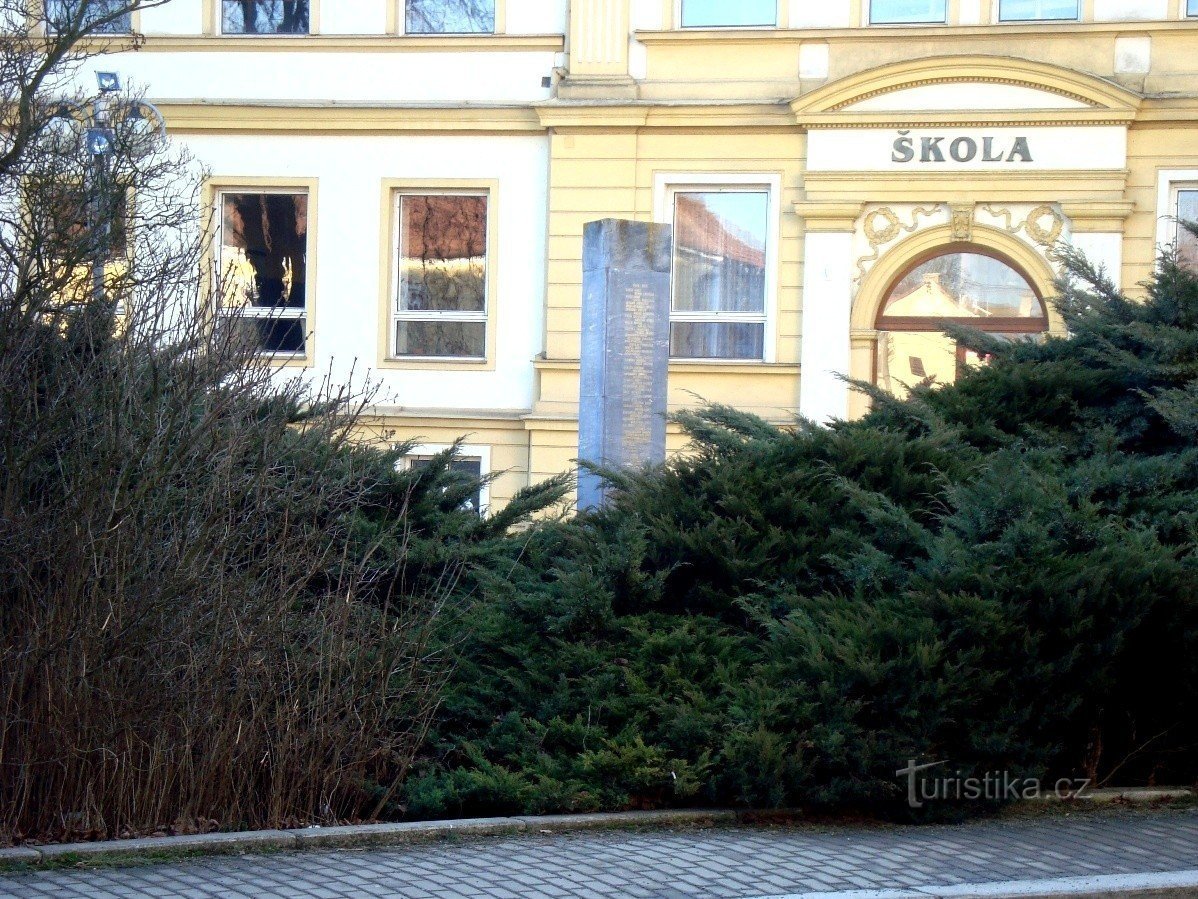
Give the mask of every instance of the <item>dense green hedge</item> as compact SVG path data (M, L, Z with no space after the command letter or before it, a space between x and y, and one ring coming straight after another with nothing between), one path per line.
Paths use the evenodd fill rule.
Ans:
M404 792L402 812L411 815L630 808L678 804L900 803L905 787L894 773L909 759L946 760L963 773L1005 770L1021 776L1090 776L1115 783L1192 782L1198 774L1198 447L1198 281L1165 258L1144 303L1128 301L1077 258L1059 304L1073 336L1044 343L1005 343L962 332L961 339L995 359L951 387L917 389L906 403L880 397L866 420L824 428L779 429L724 407L681 416L694 450L657 471L612 476L619 490L603 513L537 527L472 574L478 601L454 637L459 666L425 758Z

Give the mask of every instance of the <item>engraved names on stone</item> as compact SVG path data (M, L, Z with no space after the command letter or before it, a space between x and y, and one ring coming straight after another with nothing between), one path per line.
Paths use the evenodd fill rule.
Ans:
M667 380L669 347L670 265L671 243L669 226L611 219L586 224L584 231L584 257L579 425L579 460L614 468L660 464L665 458ZM579 509L596 508L604 501L605 487L602 479L582 469L579 475Z

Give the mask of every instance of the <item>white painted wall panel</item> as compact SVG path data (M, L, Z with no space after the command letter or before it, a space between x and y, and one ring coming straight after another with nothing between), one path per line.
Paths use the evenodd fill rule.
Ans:
M1089 260L1104 267L1108 276L1119 286L1121 279L1123 235L1115 232L1101 233L1075 232L1071 239L1072 244L1084 253Z
M499 242L498 258L492 261L497 332L494 371L387 370L374 373L386 389L380 402L415 408L498 409L531 409L534 385L533 358L541 349L546 263L548 140L539 136L383 137L193 136L185 141L216 177L317 178L319 185L315 219L317 229L314 330L316 354L315 377L331 369L336 380L346 382L355 364L358 375L376 365L379 341L381 260L380 255L382 181L386 178L423 179L496 179L501 183L492 209Z
M845 418L848 413L849 388L840 378L850 371L850 327L853 235L848 233L807 232L804 246L803 309L801 351L800 412L804 417L819 423Z
M665 15L666 7L660 0L630 0L630 22L633 30L660 30L666 27Z
M1094 16L1096 20L1126 21L1168 19L1169 0L1094 0Z
M837 28L850 27L856 23L852 21L852 0L823 0L816 2L809 0L789 0L790 28L817 28L822 27Z
M541 78L552 73L554 54L545 52L462 53L354 52L185 52L144 52L112 54L87 64L83 82L94 83L91 72L95 67L120 71L128 81L148 86L150 97L159 100L190 100L332 102L352 104L462 103L493 104L526 102L547 99L551 91L541 86Z
M507 0L506 13L507 23L506 34L567 34L569 0Z
M387 21L387 6L397 0L326 0L320 4L320 33L325 34L364 35L385 33Z
M171 0L163 5L142 10L141 15L141 31L148 35L198 35L203 33L203 0Z

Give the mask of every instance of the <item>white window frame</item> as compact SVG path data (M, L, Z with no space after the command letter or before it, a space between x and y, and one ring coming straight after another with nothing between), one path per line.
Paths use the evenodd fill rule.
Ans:
M944 0L944 16L939 19L932 19L913 22L874 22L874 6L880 0L868 0L868 8L866 12L865 24L872 26L893 27L939 25L948 24L950 0Z
M994 22L1001 24L1019 24L1043 22L1047 23L1056 22L1079 22L1083 20L1085 8L1084 0L1075 0L1077 9L1075 16L1064 18L1003 18L1002 11L1004 0L994 0Z
M674 0L674 20L677 24L678 30L761 30L776 29L781 27L782 5L783 0L775 0L775 16L773 24L759 25L714 25L692 26L683 25L683 6L684 0Z
M654 219L660 223L673 225L675 194L693 192L751 192L755 190L767 192L766 270L764 308L764 345L762 358L705 358L671 357L670 362L692 362L710 364L747 364L775 362L777 357L778 289L781 231L780 223L781 175L776 173L709 173L656 173L654 181ZM751 313L718 313L688 313L677 320L724 322L760 322L763 314ZM671 295L671 324L675 320ZM671 286L675 280L671 271Z
M478 459L480 463L480 477L487 479L491 473L491 447L487 445L462 444L458 449L457 458L464 460ZM411 464L416 458L436 456L450 449L453 445L430 443L415 445L401 460L404 470L410 470ZM480 517L488 514L491 502L491 483L488 481L483 484L480 494Z
M1156 241L1158 250L1174 246L1178 235L1178 226L1176 220L1179 192L1185 190L1198 190L1198 169L1165 169L1158 172L1157 223Z
M494 20L491 31L452 32L407 32L407 14L408 0L390 0L395 4L396 14L398 18L398 34L403 35L410 35L416 37L435 37L439 36L454 37L482 37L500 34L501 4L506 0L495 0Z
M389 327L387 350L387 359L393 361L413 361L433 363L479 363L489 361L493 350L490 324L493 267L492 252L494 198L492 190L486 188L444 189L413 187L393 190L392 211L393 226L390 247L392 262ZM400 309L402 268L399 255L402 224L402 201L404 197L428 197L433 196L466 196L486 198L486 232L484 236L484 309L480 312L456 312ZM398 353L397 326L402 321L474 322L483 324L484 333L483 354L476 356L402 355Z
M223 37L244 38L300 38L310 36L314 33L313 28L314 14L318 0L308 0L309 8L308 12L309 20L309 27L307 32L228 32L224 30L224 6L225 0L214 0L217 34Z
M215 192L215 243L214 250L217 314L219 318L234 317L223 305L223 281L225 268L223 258L224 198L227 194L302 195L307 196L308 210L305 258L306 262L304 303L302 307L240 307L238 317L245 319L304 320L304 349L299 352L276 351L260 349L258 355L288 360L303 360L309 358L312 351L312 323L313 227L313 193L309 188L263 187L247 186L219 186Z

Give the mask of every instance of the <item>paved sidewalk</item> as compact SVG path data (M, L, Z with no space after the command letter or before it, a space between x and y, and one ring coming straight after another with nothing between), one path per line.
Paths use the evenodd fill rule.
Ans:
M1198 872L1198 809L1172 811L1090 814L927 827L838 827L738 828L685 831L597 832L458 840L398 848L209 858L122 869L64 870L0 876L0 897L115 899L130 897L341 899L345 897L402 897L406 899L578 899L596 897L655 899L743 899L824 892L855 891L1185 871Z

